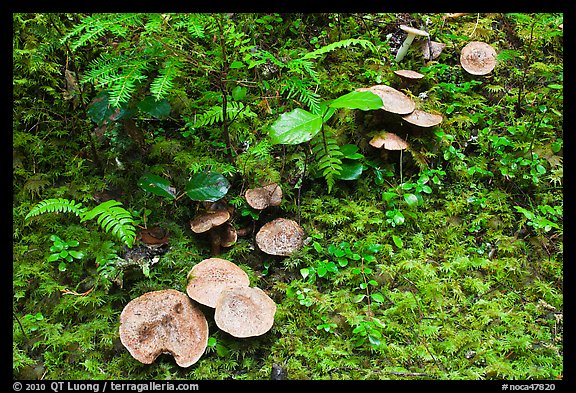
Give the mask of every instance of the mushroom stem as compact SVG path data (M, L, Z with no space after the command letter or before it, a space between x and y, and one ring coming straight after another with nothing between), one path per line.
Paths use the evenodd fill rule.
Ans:
M408 33L408 34L402 45L399 49L396 55L395 62L399 62L403 59L406 54L416 35L416 34L409 32Z

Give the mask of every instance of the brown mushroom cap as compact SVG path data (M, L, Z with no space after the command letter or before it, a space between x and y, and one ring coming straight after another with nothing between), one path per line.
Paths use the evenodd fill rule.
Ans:
M217 210L215 211L209 211L202 214L190 222L190 227L194 233L202 233L207 231L217 226L221 225L230 219L230 213L226 210Z
M387 85L375 85L368 88L357 88L356 91L370 91L378 95L382 99L383 105L380 109L393 113L402 115L411 113L415 108L415 103L405 94Z
M262 187L251 189L246 190L245 195L246 200L249 205L255 209L262 210L269 206L279 206L281 202L282 196L282 190L277 183L273 183Z
M217 326L222 330L236 337L242 338L262 335L271 329L273 325L276 309L276 305L272 299L261 289L256 287L242 287L240 288L232 288L222 291L215 308L214 320Z
M376 148L383 148L387 150L403 150L408 147L408 143L397 135L393 133L389 132L384 132L375 136L370 140L369 144Z
M206 349L208 340L208 323L203 313L191 300L186 294L171 289L146 293L130 301L123 310L120 316L120 324L119 333L121 342L135 359L145 364L151 364L161 353L170 353L180 367L188 367L197 362Z
M263 225L256 235L256 242L259 248L264 252L271 255L288 256L303 245L305 233L303 229L293 220L282 218L278 218Z
M469 73L473 75L485 75L491 72L495 68L497 55L495 49L487 43L476 41L474 41L467 44L461 51L460 61L463 68Z
M403 79L410 80L418 80L424 77L424 75L415 71L411 70L398 70L394 71L394 73Z
M222 291L225 289L233 287L248 287L250 282L247 273L235 264L227 260L219 258L208 258L195 265L188 274L187 294L194 300L209 307L215 307L217 301Z
M443 117L440 115L431 113L416 109L411 113L402 117L406 121L412 124L416 125L420 127L431 127L435 126L439 124L443 121Z

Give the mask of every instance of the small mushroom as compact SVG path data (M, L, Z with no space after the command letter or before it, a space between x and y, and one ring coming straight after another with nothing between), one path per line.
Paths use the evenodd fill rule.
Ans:
M169 236L166 230L158 226L154 226L139 230L137 234L136 239L142 242L149 248L155 249L169 244Z
M305 233L298 223L292 220L283 218L278 218L263 225L256 235L256 242L259 248L264 252L271 255L288 256L293 252L297 250L303 245Z
M219 258L208 258L195 265L188 274L187 294L191 298L199 303L214 308L221 293L225 288L248 287L250 282L247 273L235 264L227 260Z
M403 88L407 86L412 83L416 82L424 77L424 75L415 71L411 70L397 70L393 72L400 77L401 81L400 88Z
M496 51L493 47L486 43L477 41L474 41L469 43L462 49L460 57L460 62L463 68L469 73L473 75L485 75L490 73L496 66Z
M443 117L439 114L435 114L416 109L411 113L402 117L407 122L417 126L426 128L435 126L439 124L443 121Z
M416 36L422 36L429 37L429 34L425 31L404 25L400 25L400 29L401 29L407 33L407 36L398 51L396 55L395 60L398 64L404 57L413 41Z
M369 144L376 148L382 148L388 150L404 150L408 148L408 143L396 134L389 132L384 132L375 136L370 140Z
M190 223L191 230L195 233L201 233L209 231L213 228L223 224L230 219L230 213L226 210L217 210L215 211L208 211L195 218Z
M423 79L424 75L415 71L411 70L397 70L393 72L400 77L402 79L409 82L418 80Z
M261 335L269 331L273 325L276 309L276 305L272 299L261 289L256 287L236 287L223 290L216 304L215 308L214 319L216 324L219 328L235 337L242 338L257 336Z
M211 243L211 251L212 255L219 255L222 244L222 236L227 233L219 229L219 227L228 222L230 218L230 212L227 210L217 210L213 211L208 211L200 215L190 222L190 227L194 233L202 233L206 232L210 235ZM229 245L224 247L231 246Z
M415 103L405 94L387 85L375 85L368 88L357 88L356 91L370 91L378 95L382 99L383 105L380 109L393 113L402 115L411 113L415 108Z
M262 210L270 206L279 206L281 202L282 198L282 190L277 183L273 183L262 187L251 189L246 190L245 195L246 200L249 205L253 208L258 210Z
M446 46L446 44L430 40L424 40L421 44L421 49L423 57L426 61L434 60L438 58Z
M208 340L208 323L203 313L186 294L171 289L146 293L130 301L123 310L120 316L120 324L119 333L121 342L135 359L145 364L151 364L160 354L167 353L172 355L179 366L188 367L197 362L206 349Z

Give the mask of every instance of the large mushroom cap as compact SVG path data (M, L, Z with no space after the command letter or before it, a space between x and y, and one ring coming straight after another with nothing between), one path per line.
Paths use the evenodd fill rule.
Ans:
M356 91L370 91L378 95L382 99L383 105L380 109L393 113L402 115L411 113L415 108L415 103L405 94L387 85L375 85L368 88L357 88Z
M495 49L487 43L476 41L474 41L467 44L461 51L460 61L463 68L469 73L475 75L485 75L491 72L495 68L497 55Z
M217 226L221 225L230 219L230 215L229 211L225 210L217 210L215 211L208 211L205 213L200 215L190 222L190 227L194 233L202 233L207 231Z
M417 126L422 127L432 127L437 125L441 123L444 118L440 115L431 113L416 109L411 113L402 117L406 121Z
M191 300L186 294L172 289L149 292L132 300L126 305L120 316L120 326L119 331L121 342L135 359L145 364L151 364L161 353L169 353L174 357L177 364L182 367L188 367L197 362L206 349L208 340L208 323L203 313Z
M223 290L232 287L248 287L250 282L247 273L235 264L227 260L219 258L210 258L202 261L194 266L188 274L187 294L194 300L209 307L215 307L218 298Z
M387 150L402 150L407 149L408 143L396 134L389 132L384 132L375 136L370 140L369 144L376 148L383 148Z
M264 252L271 255L288 256L303 245L305 233L303 229L295 221L283 218L278 218L263 225L256 235L256 242L259 248Z
M215 310L214 319L217 326L222 330L236 337L242 338L262 335L271 329L274 321L274 317L276 310L276 305L272 299L261 289L256 287L242 287L224 290L218 300Z
M262 187L251 189L246 190L245 195L246 200L249 205L255 209L260 210L264 209L269 206L279 206L281 202L282 196L282 190L277 183L273 183Z

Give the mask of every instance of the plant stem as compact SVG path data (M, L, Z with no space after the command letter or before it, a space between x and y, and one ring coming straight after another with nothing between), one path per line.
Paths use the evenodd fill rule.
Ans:
M524 65L522 80L518 92L518 97L516 105L516 117L521 117L521 103L527 75L528 67L529 57L528 57L531 52L532 43L533 39L533 34L535 26L537 22L536 18L534 18L534 21L531 27L531 31L525 60Z

